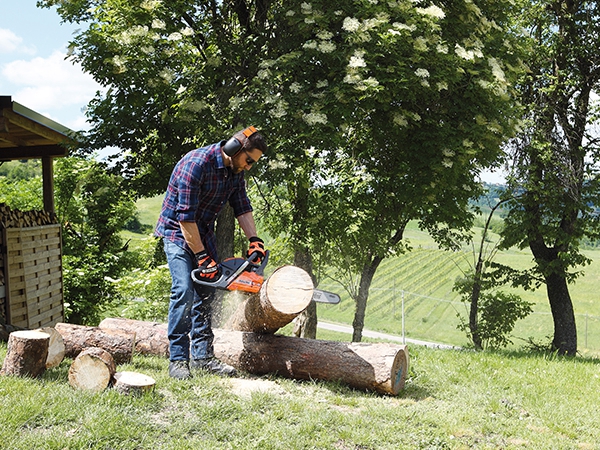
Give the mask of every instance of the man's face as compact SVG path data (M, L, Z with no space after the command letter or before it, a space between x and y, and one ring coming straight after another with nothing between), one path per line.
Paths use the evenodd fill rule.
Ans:
M242 149L239 153L232 158L233 167L232 168L233 172L237 174L244 170L249 170L252 166L255 163L262 157L262 153L258 148L254 148L249 150Z

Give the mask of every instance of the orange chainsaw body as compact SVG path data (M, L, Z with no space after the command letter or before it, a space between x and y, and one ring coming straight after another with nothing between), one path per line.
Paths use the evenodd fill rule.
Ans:
M226 288L230 291L237 290L253 293L259 292L265 277L254 272L250 272L244 271Z

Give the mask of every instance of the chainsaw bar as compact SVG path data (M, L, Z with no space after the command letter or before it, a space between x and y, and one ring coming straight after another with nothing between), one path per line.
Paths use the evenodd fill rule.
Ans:
M313 289L313 295L312 300L318 303L334 304L338 304L341 300L339 295L334 293L317 289Z

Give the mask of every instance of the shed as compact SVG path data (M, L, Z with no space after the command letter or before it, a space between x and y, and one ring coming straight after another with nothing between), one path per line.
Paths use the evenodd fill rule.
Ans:
M45 220L54 215L54 203L53 162L54 158L67 156L69 148L76 144L71 131L66 127L12 100L11 96L0 96L0 161L32 159L42 159L44 212L17 213L4 206L0 212L11 214L8 218L3 216L0 227L0 325L5 324L26 328L36 328L53 325L64 320L62 272L62 242L60 225L53 220ZM32 215L43 220L31 220Z

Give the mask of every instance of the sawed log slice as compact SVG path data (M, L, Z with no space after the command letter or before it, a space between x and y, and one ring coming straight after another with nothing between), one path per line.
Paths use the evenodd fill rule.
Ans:
M48 354L46 362L46 369L54 368L60 365L63 360L65 356L65 348L64 341L62 336L55 328L51 327L44 327L37 330L48 334L50 338L49 343Z
M115 381L114 388L118 391L124 394L128 394L137 395L152 391L155 385L155 380L151 377L140 373L124 371L115 373Z
M102 391L112 384L114 376L116 372L116 364L111 354L107 351L98 347L88 347L80 352L74 360L69 370L68 376L69 384L74 388L96 392Z

